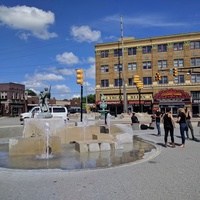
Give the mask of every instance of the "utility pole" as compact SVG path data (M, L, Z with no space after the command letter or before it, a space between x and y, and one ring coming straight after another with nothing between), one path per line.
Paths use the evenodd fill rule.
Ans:
M88 108L87 110L88 106L88 103L87 90L86 75L86 70L84 70L84 77L85 85L86 99L86 114L88 114Z
M123 84L123 112L126 113L127 113L127 101L126 86L125 76L124 61L124 48L123 33L123 20L121 15L121 22L120 20L121 28L121 34L122 50L122 68Z

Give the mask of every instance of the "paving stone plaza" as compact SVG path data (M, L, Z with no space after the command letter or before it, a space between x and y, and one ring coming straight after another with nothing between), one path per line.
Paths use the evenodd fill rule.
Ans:
M180 148L181 139L178 125L175 129L175 140L176 148L171 148L170 141L170 137L168 137L168 148L164 148L164 132L161 126L162 133L162 137L157 137L156 129L152 130L137 130L133 131L133 135L137 135L145 140L149 141L156 146L157 151L152 154L145 156L142 160L116 167L107 168L103 169L85 170L69 172L62 170L17 170L0 168L0 192L1 190L0 200L33 200L38 199L45 200L82 199L107 200L114 199L147 200L151 199L158 200L170 200L174 199L181 200L195 200L200 199L200 174L199 170L200 162L200 129L197 125L197 120L193 124L197 141L190 140L186 140L185 148ZM122 118L121 122L124 123Z

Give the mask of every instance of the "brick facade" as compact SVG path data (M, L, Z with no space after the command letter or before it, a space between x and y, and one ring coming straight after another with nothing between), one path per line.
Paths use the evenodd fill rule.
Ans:
M199 104L200 100L200 71L198 65L200 68L200 49L199 45L200 41L200 32L195 33L191 33L165 36L140 39L128 38L124 38L123 42L120 40L116 42L97 44L95 45L96 63L96 103L98 107L101 101L101 94L104 94L107 105L112 114L118 114L124 111L124 96L127 100L127 109L138 111L138 106L139 97L137 88L131 81L134 75L139 75L141 81L143 82L144 86L141 92L140 104L143 112L151 112L155 108L159 108L164 111L167 105L171 106L173 114L176 114L178 107L191 106L194 115L200 113L200 108ZM175 95L172 99L160 99L160 101L155 101L154 96L161 91L170 89L181 90L184 92L188 93L191 98L189 99L179 98ZM155 81L155 75L159 72L162 78L160 82ZM178 70L178 77L174 77L172 71L176 66ZM116 82L118 78L126 81L119 87ZM121 72L117 70L116 66L123 65L124 62L124 67ZM135 69L130 70L131 63L136 65ZM188 75L187 73L190 67L193 72ZM131 50L135 49L136 53L131 55ZM125 53L116 55L117 50L119 54L120 51ZM149 48L150 52L146 52L144 51ZM101 85L108 82L108 85ZM164 63L165 67L162 67L162 63ZM124 51L122 49L122 43L123 45ZM197 44L194 48L193 44ZM125 91L126 96L123 95ZM148 69L148 63L150 66Z

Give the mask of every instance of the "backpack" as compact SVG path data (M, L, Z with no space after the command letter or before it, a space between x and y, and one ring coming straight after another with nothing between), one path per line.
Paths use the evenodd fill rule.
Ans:
M144 124L141 124L140 129L143 130L147 130L148 128L148 126Z

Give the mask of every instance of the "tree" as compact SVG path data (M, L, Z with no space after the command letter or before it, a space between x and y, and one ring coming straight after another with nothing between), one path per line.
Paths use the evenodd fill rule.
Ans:
M87 96L88 103L95 103L96 98L95 100L95 94L91 94Z

